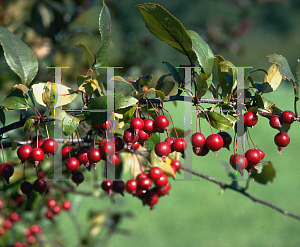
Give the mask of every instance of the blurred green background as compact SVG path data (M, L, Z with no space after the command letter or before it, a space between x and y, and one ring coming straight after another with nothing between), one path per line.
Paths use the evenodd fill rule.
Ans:
M87 215L89 210L107 210L126 215L117 226L107 243L99 240L94 246L251 246L300 246L300 222L254 202L232 191L227 191L221 196L219 186L201 179L200 181L173 181L170 196L162 198L154 210L150 211L148 207L142 207L141 202L126 193L125 198L117 197L116 203L112 203L108 197L100 200L77 196L70 196L74 199L72 213L79 217L78 223L81 227L80 233L89 238ZM299 56L300 44L299 28L300 16L300 2L296 0L277 1L273 0L227 0L219 1L215 0L191 1L178 0L168 1L154 1L160 4L181 21L185 28L195 30L211 47L215 55L219 54L236 65L268 69L270 65L267 61L266 55L276 53L285 56L293 70ZM34 82L53 81L53 71L45 68L47 66L71 66L62 72L64 84L76 89L76 77L80 74L84 74L89 67L80 49L74 44L85 43L95 55L99 46L98 18L102 5L100 1L69 0L61 1L42 0L38 1L11 0L0 2L0 25L9 28L33 49L39 60L40 70ZM134 6L143 2L135 0L118 1L114 0L106 0L112 16L112 30L111 55L107 66L124 66L118 73L123 76L138 76L153 73L155 82L160 75L169 73L161 61L167 61L175 66L188 63L186 58L152 35L146 27L139 12ZM269 127L267 119L260 118L258 124L249 132L256 145L266 152L265 160L271 160L276 170L276 176L273 182L266 186L250 181L249 193L274 204L292 213L300 214L298 151L300 147L297 123L293 124L289 132L291 143L279 155L273 139L277 131ZM57 239L59 233L62 246L78 246L78 233L75 226L76 219L69 217L65 212L57 218L55 229L49 221L43 221L44 230L50 239ZM225 182L229 179L219 161L228 161L231 152L224 149L219 152L217 157L211 152L205 157L193 157L193 168ZM279 108L293 110L293 89L289 82L283 82L277 91L265 97L274 101ZM13 85L21 81L8 67L1 51L0 56L0 97L2 101ZM184 103L178 103L176 109L172 103L164 104L174 117L176 127L184 128L183 117L176 118L184 109ZM208 124L202 121L202 131L206 136L210 133ZM8 123L15 121L19 114L9 113ZM258 71L253 77L260 83L264 77ZM98 238L108 237L107 229L103 230ZM8 134L15 136L20 135L16 132ZM88 190L83 184L79 189ZM124 179L129 178L129 174L124 174Z

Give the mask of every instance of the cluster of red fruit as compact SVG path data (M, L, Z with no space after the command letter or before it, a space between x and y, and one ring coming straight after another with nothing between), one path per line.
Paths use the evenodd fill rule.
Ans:
M11 228L12 228L14 222L18 222L21 218L19 214L15 212L12 212L3 222L2 226L0 226L0 236L4 235L6 231L7 230ZM1 207L0 208L3 207L3 203L2 199L0 203L1 205L2 203Z
M154 205L158 203L159 197L163 196L169 193L170 187L171 189L171 185L168 181L168 178L159 167L153 167L146 173L141 173L137 175L136 179L129 179L126 184L122 181L117 180L113 181L107 180L103 181L101 186L103 190L111 194L115 192L119 193L123 195L125 188L127 192L135 196L142 201L144 205L149 205L152 210ZM172 170L179 172L181 167L180 161L173 160L171 164ZM154 187L151 186L154 185Z
M33 224L25 230L24 237L25 237L27 241L25 242L18 241L14 243L14 247L26 247L35 243L36 243L36 237L37 235L42 233L43 232L41 227L39 225ZM16 212L12 212L7 219L5 219L1 227L0 228L0 236L4 235L6 232L8 230L12 228L14 224L15 223L21 220L21 219L20 215ZM3 203L1 199L0 202L0 208L1 208Z
M61 206L59 206L56 200L52 198L51 198L46 201L47 211L45 213L45 217L51 220L52 220L54 216L59 214L62 208L67 211L69 211L71 208L71 203L68 201L63 201Z
M280 130L281 128L283 123L288 125L293 123L295 119L295 115L292 111L286 110L281 113L281 115L275 115L271 117L269 122L271 127ZM280 131L279 133L275 135L274 140L275 143L278 147L278 151L281 153L283 147L285 147L290 143L290 139L289 135L285 132Z

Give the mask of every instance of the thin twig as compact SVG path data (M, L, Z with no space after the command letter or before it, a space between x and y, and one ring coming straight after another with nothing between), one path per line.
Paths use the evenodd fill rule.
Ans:
M233 186L222 182L214 178L201 173L193 170L184 166L181 166L182 169L195 175L203 178L209 181L219 185L222 189L227 189L227 188L235 191L247 197L253 201L253 202L257 202L273 209L287 216L291 217L295 219L300 220L300 216L295 214L293 214L276 206L273 204L257 198L253 196L246 192L244 188L237 188Z

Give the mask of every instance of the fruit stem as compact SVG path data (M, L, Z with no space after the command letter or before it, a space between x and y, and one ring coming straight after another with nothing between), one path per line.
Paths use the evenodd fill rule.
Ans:
M207 113L204 108L200 105L199 105L203 110L203 111L205 114L209 123L212 134L213 134L213 132L211 124Z
M251 141L255 149L256 149L256 147L250 135L250 134L249 130L247 128L247 132L249 132L248 134Z
M168 112L169 111L164 108L161 109L165 110L169 115L173 126L177 139L178 137L178 135L175 127L170 113Z
M2 138L1 136L1 146L2 152L3 162L6 163L5 160L3 147Z

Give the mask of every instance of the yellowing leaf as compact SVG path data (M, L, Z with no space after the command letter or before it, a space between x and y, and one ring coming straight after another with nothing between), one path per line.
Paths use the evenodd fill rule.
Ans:
M122 159L124 172L125 173L129 170L132 177L134 178L140 173L144 171L144 167L142 166L140 166L139 159L141 163L143 159L140 155L134 155L130 153L125 152L121 152L120 155ZM138 158L136 157L138 156Z
M40 105L45 106L49 108L60 107L60 106L68 104L74 100L77 96L77 91L76 93L70 88L63 85L55 85L57 84L50 82L46 82L48 83L39 83L32 86L33 92L34 95L36 100ZM57 93L57 97L55 97L56 95Z
M267 92L271 92L276 90L280 84L282 80L282 76L280 73L279 69L279 65L275 64L274 64L268 69L267 73L269 74L265 75L264 82L262 86L262 92L267 93Z
M175 174L173 170L170 165L164 162L160 162L158 166L159 166L159 167L163 172L166 176L170 177L175 178Z

